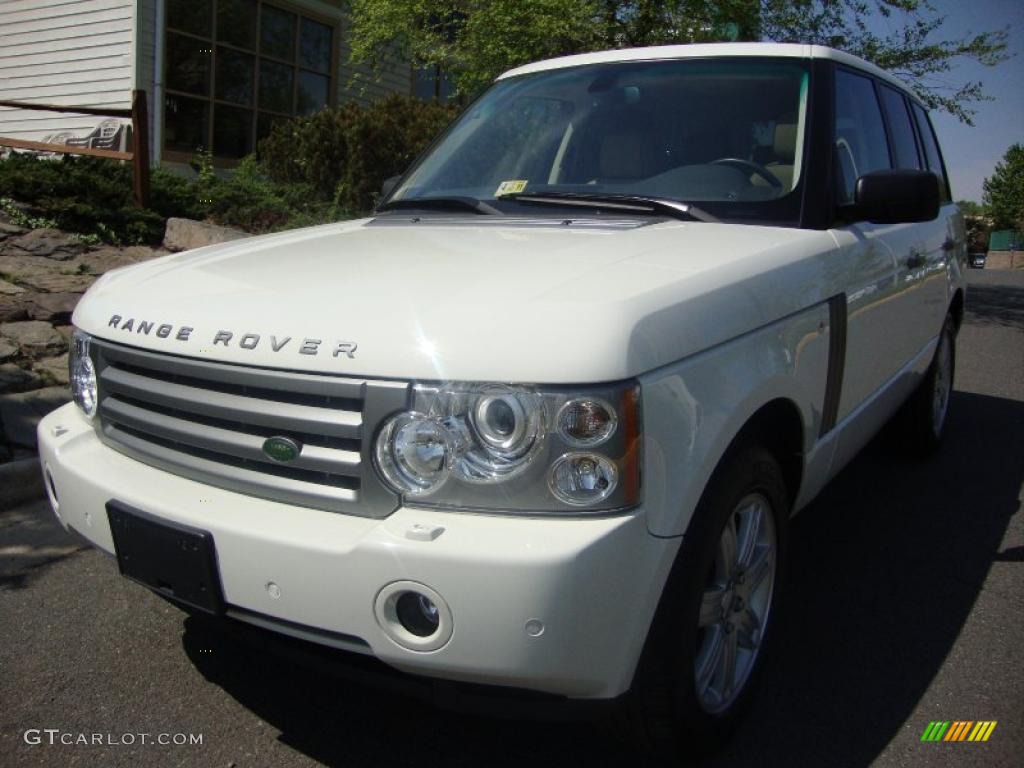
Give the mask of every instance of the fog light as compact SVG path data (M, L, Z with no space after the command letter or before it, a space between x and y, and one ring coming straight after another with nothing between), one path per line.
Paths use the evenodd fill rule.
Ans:
M428 637L437 632L439 624L439 612L437 606L426 596L412 592L406 592L397 599L395 606L397 617L401 625L409 632L418 637Z
M614 464L605 457L598 454L582 453L570 453L559 458L552 467L549 479L549 486L553 494L564 502L576 506L585 506L602 501L611 494L617 483L617 471Z
M451 610L441 595L431 588L421 583L410 581L397 581L384 586L377 595L374 602L374 610L377 621L386 636L399 646L409 651L428 652L439 650L449 642L453 634L454 624Z

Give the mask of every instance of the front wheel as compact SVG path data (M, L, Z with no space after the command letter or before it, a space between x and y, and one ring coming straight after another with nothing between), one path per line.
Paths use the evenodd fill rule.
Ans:
M781 588L780 570L784 558L789 502L781 470L771 453L755 445L732 451L713 476L699 504L668 580L636 675L627 708L631 734L648 750L664 758L677 758L688 752L705 752L724 741L751 700L763 663Z

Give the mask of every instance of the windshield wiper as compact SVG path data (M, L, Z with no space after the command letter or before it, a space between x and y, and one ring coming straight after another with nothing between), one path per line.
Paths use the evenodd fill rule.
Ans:
M601 208L605 209L652 213L660 213L679 219L715 223L720 221L710 214L691 204L671 199L645 196L595 193L589 194L553 192L503 194L502 199L510 199L518 202Z
M469 196L439 196L435 197L412 198L392 200L377 207L377 212L402 209L429 209L452 210L468 210L480 214L500 215L501 211L485 202Z

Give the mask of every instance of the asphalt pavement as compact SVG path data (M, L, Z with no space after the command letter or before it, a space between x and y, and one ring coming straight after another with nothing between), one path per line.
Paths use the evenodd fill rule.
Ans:
M728 747L703 766L1020 766L1024 757L1024 513L1020 510L1024 477L1024 272L972 271L947 438L939 454L928 460L908 459L891 431L877 438L794 523L777 648L760 698ZM0 764L14 766L382 766L631 766L643 764L600 725L541 723L448 713L415 699L334 678L291 661L253 652L211 624L190 617L147 591L120 578L114 561L72 539L55 524L44 501L0 511ZM921 743L922 731L934 720L997 721L987 743Z

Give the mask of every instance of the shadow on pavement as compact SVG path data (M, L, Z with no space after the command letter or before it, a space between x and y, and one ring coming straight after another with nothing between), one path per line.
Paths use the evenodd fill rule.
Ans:
M1020 551L998 552L1010 517L1017 511L1023 470L1024 402L957 392L943 450L927 461L905 459L892 435L884 434L856 459L794 523L785 603L781 608L777 650L761 696L727 748L703 765L867 766L898 733L949 654L995 559L1020 559ZM198 670L279 731L281 741L328 766L371 761L373 765L550 765L633 766L638 761L599 724L547 724L450 714L410 698L336 680L291 661L244 652L204 655L199 651L213 642L230 642L216 625L189 617L182 643Z
M1024 288L1003 284L984 284L977 282L977 278L969 286L967 293L966 313L973 323L995 325L1016 329L1024 329Z

